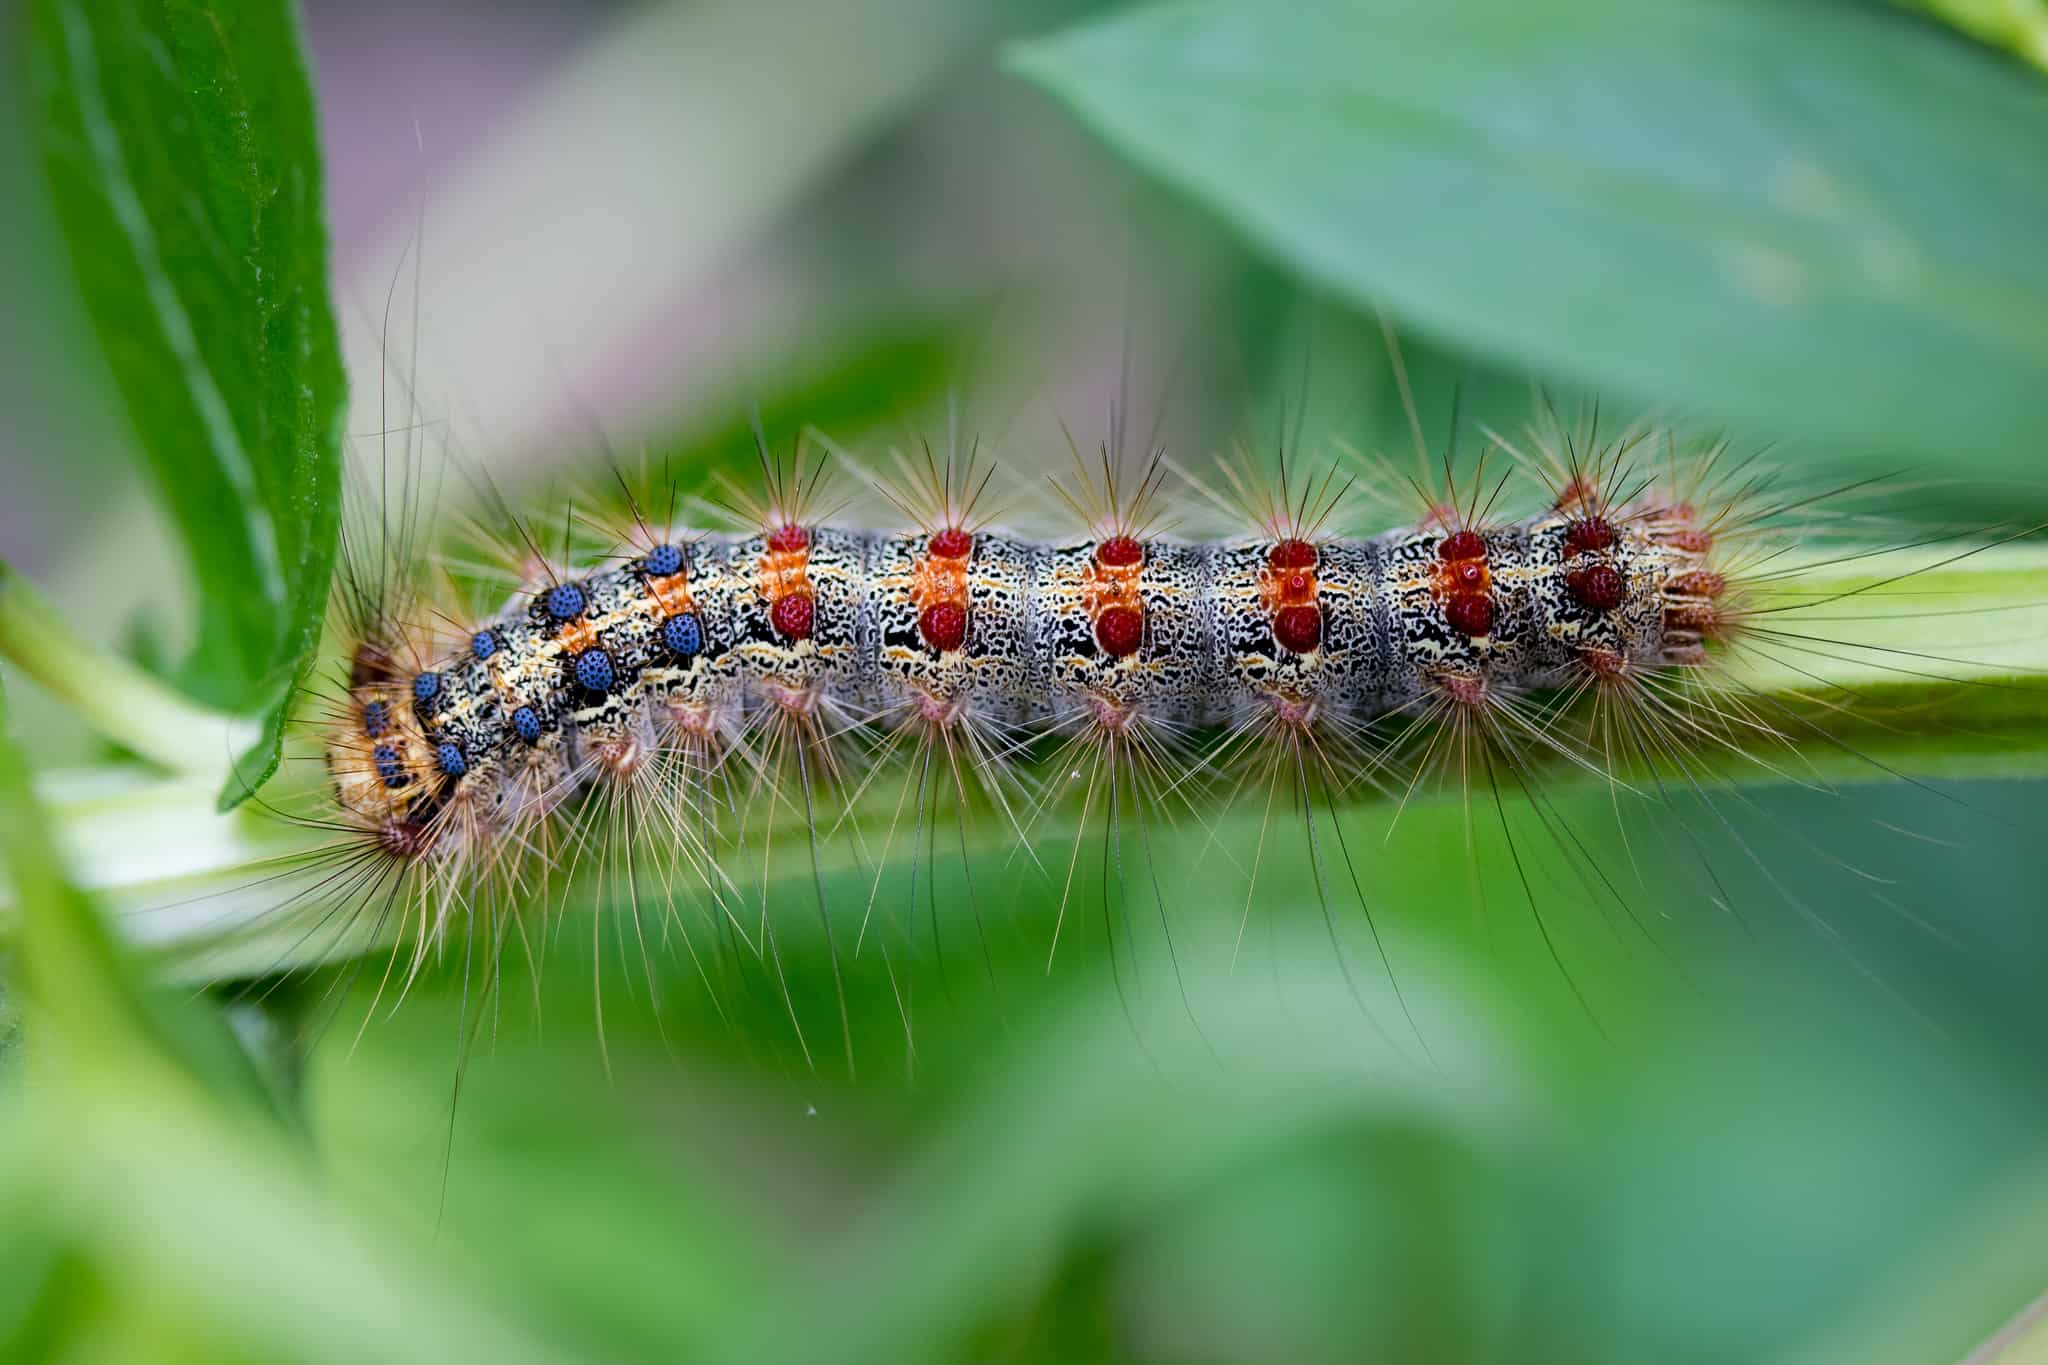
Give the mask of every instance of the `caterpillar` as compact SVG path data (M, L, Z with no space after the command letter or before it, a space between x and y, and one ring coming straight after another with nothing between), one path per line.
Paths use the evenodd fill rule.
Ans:
M345 665L313 720L326 809L303 820L339 838L291 870L313 881L281 899L339 942L395 943L384 978L406 981L453 944L493 962L579 870L595 871L597 906L621 910L622 938L679 937L709 994L718 974L679 907L696 904L736 956L782 969L778 940L796 898L768 892L769 850L792 829L807 851L812 900L832 965L847 1067L855 1053L841 964L875 941L908 1039L913 1010L876 920L888 867L909 849L904 907L926 909L934 947L957 909L985 933L967 825L1000 830L1057 900L1043 939L1049 969L1085 883L1087 832L1100 832L1101 902L1112 962L1135 951L1131 906L1150 900L1168 960L1179 960L1153 846L1156 831L1235 804L1263 810L1255 849L1231 871L1244 884L1241 941L1277 808L1298 832L1297 858L1342 961L1339 902L1354 901L1409 1038L1429 1050L1371 914L1370 877L1337 812L1365 796L1400 805L1432 774L1494 809L1531 911L1530 872L1509 831L1502 793L1521 797L1591 898L1637 911L1543 786L1547 768L1577 769L1641 806L1712 797L1720 758L1793 778L1855 696L1823 685L1804 709L1740 681L1745 655L1842 651L1909 674L1938 664L1777 624L1779 613L1814 603L1785 561L1787 516L1809 536L1833 514L1729 443L1645 423L1614 431L1546 413L1516 438L1494 434L1469 477L1431 468L1419 443L1416 475L1340 457L1304 476L1292 457L1226 462L1214 481L1153 454L1134 462L1104 448L1052 483L1071 527L1065 536L1024 535L984 508L993 465L924 449L872 484L894 527L851 525L828 505L830 442L808 439L781 460L758 433L759 487L730 483L680 517L672 479L664 515L620 473L612 516L570 513L559 547L493 495L480 545L451 557L469 586L425 590L410 510L386 511L353 550L337 601ZM826 845L840 837L869 874L857 925L829 904ZM942 912L935 868L942 801L952 806L961 869ZM1238 533L1202 539L1167 525L1167 501L1205 504ZM1417 510L1404 524L1367 530L1359 509L1393 490ZM793 994L778 988L805 1060L817 1064ZM1541 490L1526 512L1500 510L1514 484ZM1074 837L1043 860L1044 830L1069 821ZM1571 982L1565 958L1537 910L1544 946ZM1821 601L1884 589L1887 578Z
M1535 688L1628 684L1638 671L1700 666L1707 641L1733 624L1725 576L1709 566L1714 534L1689 503L1658 496L1615 508L1591 485L1574 481L1544 514L1491 529L1450 507L1438 526L1342 540L1285 515L1261 539L1208 545L1149 535L1130 509L1110 509L1091 539L1044 544L990 531L953 512L910 534L855 531L807 523L796 506L777 508L773 524L744 539L667 530L621 564L555 575L470 631L466 655L407 671L393 643L367 639L354 650L347 714L327 745L337 799L395 857L412 861L461 854L448 844L494 840L533 807L547 808L600 776L629 780L662 753L664 734L733 735L770 710L805 723L821 711L932 727L1126 735L1139 728L1356 725L1419 705L1476 709Z

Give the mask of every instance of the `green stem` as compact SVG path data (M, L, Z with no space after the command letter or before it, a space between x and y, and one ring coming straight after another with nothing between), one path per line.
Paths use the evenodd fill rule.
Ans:
M129 661L79 638L66 620L25 578L0 562L0 654L73 709L101 735L152 762L177 772L219 776L237 755L254 743L260 733L256 722L205 707L182 696Z

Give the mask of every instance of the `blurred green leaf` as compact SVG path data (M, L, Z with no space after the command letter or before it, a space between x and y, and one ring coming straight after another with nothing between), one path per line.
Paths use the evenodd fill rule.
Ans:
M314 114L293 8L282 0L229 4L144 0L108 5L39 0L32 12L33 67L43 159L78 278L149 469L191 556L201 605L197 644L182 681L200 699L239 712L269 711L268 735L242 757L222 797L231 806L275 770L285 699L309 666L325 608L339 516L339 436L346 389L326 289L326 248Z
M475 1349L493 1359L538 1361L549 1356L447 1283L447 1270L377 1236L335 1202L261 1107L268 1094L214 1010L152 988L67 873L37 806L18 749L0 737L0 842L23 921L15 977L26 987L33 1060L41 1065L34 1107L23 1107L13 1085L0 1092L0 1204L11 1239L0 1276L0 1345L47 1356L88 1343L111 1359L327 1359L449 1360Z
M1926 12L1983 41L2005 49L2036 66L2048 70L2048 4L2042 0L1894 0L1898 4Z
M1288 6L1189 0L1096 21L1015 50L1014 66L1062 98L1132 158L1208 202L1280 259L1360 301L1383 300L1421 326L1538 368L1773 426L1935 454L1955 470L2036 474L2042 393L2048 391L2048 263L2037 230L2048 218L2048 92L1994 56L1953 42L1906 17L1844 4L1596 0L1533 7L1518 0L1319 0Z
M212 1015L196 1010L144 979L138 959L112 934L93 902L73 884L30 783L28 769L13 741L0 734L0 864L6 871L17 921L8 984L23 989L44 1044L63 1059L63 1068L82 1085L85 1072L128 1075L137 1067L186 1075L205 1082L215 1097L262 1103L267 1099L249 1059Z

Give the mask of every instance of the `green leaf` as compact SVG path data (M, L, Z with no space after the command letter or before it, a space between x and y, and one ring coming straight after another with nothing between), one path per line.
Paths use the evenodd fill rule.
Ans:
M2042 0L1894 0L1905 7L1923 10L1964 32L2009 51L2040 68L2048 71L2048 4Z
M218 1017L195 1009L189 1000L156 989L145 980L139 961L113 934L94 903L74 883L53 838L49 820L31 788L28 767L12 740L0 733L0 864L12 889L19 917L18 948L14 974L33 1008L39 1046L61 1058L60 1067L72 1084L84 1084L86 1074L116 1087L139 1070L179 1074L203 1083L212 1098L250 1103L262 1097L248 1059L219 1025Z
M309 666L323 616L336 545L339 509L339 439L346 388L326 288L326 247L314 113L293 10L281 0L228 4L133 0L109 4L40 0L33 9L33 68L43 162L80 284L150 472L187 548L201 602L197 646L180 679L198 699L238 712L268 711L267 736L242 757L222 799L231 805L274 771L286 698Z
M2048 260L2038 234L2048 219L2048 93L2010 64L1904 16L1847 5L1594 0L1531 7L1520 0L1320 0L1284 6L1194 0L1093 22L1017 50L1014 65L1064 99L1132 158L1213 206L1281 260L1357 300L1383 300L1424 327L1527 365L1774 427L1937 455L1953 471L2032 473L2048 376Z

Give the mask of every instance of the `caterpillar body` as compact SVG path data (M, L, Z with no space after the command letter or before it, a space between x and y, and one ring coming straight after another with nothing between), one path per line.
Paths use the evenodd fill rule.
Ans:
M531 801L558 802L600 771L624 776L659 752L667 732L734 733L747 712L771 706L803 714L821 705L879 720L911 715L938 727L974 718L1002 727L1123 729L1139 719L1172 727L1228 727L1266 716L1304 727L1324 716L1361 723L1434 697L1473 706L1492 696L1701 664L1727 582L1707 565L1711 539L1680 506L1646 505L1614 520L1574 504L1503 529L1398 531L1366 540L1288 538L1206 545L1124 534L1051 545L953 526L895 536L789 523L744 540L677 534L617 567L568 576L526 595L473 632L467 656L403 677L380 665L380 650L359 654L350 725L335 731L327 755L341 804L370 823L393 852L425 857L446 837L484 837ZM464 807L476 820L448 821L449 806Z

